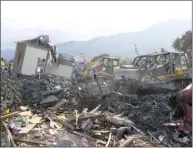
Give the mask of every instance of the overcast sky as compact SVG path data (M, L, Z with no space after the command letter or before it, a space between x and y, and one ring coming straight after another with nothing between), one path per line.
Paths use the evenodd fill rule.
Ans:
M17 28L40 27L53 28L57 28L62 30L74 33L78 33L99 34L103 35L107 34L111 34L128 31L138 31L143 30L147 28L153 24L167 20L174 19L192 19L192 1L143 1L145 2L139 1L87 1L40 1L12 1L2 1L1 4L1 19L5 19L16 20L19 24L11 24L10 22L10 27Z

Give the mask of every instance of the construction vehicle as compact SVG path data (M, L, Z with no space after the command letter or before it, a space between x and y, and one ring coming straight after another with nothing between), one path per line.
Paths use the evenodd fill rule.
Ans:
M94 73L97 73L97 77L106 78L113 78L113 74L116 66L117 68L119 64L119 58L111 56L107 54L103 54L94 58L86 65L85 66L83 70L79 71L74 71L75 75L76 75L76 79L83 80L87 79L87 80L91 78Z
M103 78L100 80L107 82L107 87L111 86L110 90L115 91L121 90L128 93L135 93L140 90L140 91L144 90L146 92L150 92L150 90L154 92L177 91L181 89L187 85L191 82L191 77L189 73L189 67L188 63L187 58L184 53L170 52L162 51L164 52L144 55L138 56L134 59L132 65L125 65L119 66L119 59L106 54L98 56L85 66L84 70L79 73L79 77L85 80L86 79L92 77L96 72L97 78ZM99 85L103 83L99 83Z
M160 89L162 88L176 91L182 88L191 82L190 69L187 58L184 53L172 52L167 52L163 52L144 55L138 56L134 59L132 65L127 65L119 66L121 67L115 69L114 73L115 77L114 79L116 80L120 80L124 77L130 80L136 80L141 83L142 83L143 88L146 87L147 89L152 88Z

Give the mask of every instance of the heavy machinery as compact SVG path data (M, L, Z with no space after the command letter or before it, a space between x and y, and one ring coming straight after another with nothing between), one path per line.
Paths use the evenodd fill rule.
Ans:
M112 84L111 86L114 77L113 74L116 67L118 67L119 63L119 58L111 56L107 54L102 54L94 58L88 63L83 67L82 66L78 66L74 67L74 70L72 74L72 82L79 83L83 82L85 85L84 91L85 90L86 90L92 94L94 95L101 94L101 93L104 94L112 91ZM108 82L108 86L107 84Z
M172 52L163 52L159 53L156 53L138 56L133 60L133 64L131 65L125 65L115 69L114 73L115 77L114 80L119 80L123 78L123 77L131 80L135 80L139 82L141 87L141 88L154 89L166 89L175 91L181 89L185 86L189 84L191 82L190 69L187 58L184 53Z
M154 53L145 55L137 56L133 61L132 65L125 65L119 66L119 58L113 57L106 54L98 56L85 66L84 70L79 72L79 79L85 80L92 77L96 73L98 79L99 79L103 82L98 84L98 86L104 82L107 82L108 91L120 91L128 93L135 93L138 91L150 92L152 91L154 92L177 91L181 89L185 86L191 83L190 68L188 64L187 58L184 53L170 52L164 52L158 53Z
M103 54L94 58L86 65L85 66L83 70L76 70L76 68L74 72L76 79L81 80L89 79L94 75L92 74L97 73L97 77L106 78L113 78L113 74L116 66L117 68L119 64L119 58L111 56L107 54Z

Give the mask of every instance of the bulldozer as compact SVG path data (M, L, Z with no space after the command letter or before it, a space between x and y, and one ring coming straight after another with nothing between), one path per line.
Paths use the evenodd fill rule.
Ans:
M114 80L121 80L123 77L130 80L135 80L140 83L139 86L141 90L156 90L154 89L161 91L165 90L172 91L177 91L183 88L190 83L191 83L190 66L189 66L187 58L185 54L181 52L166 52L165 50L165 52L149 54L138 56L134 59L132 65L124 65L116 68L114 72L115 78L114 76Z

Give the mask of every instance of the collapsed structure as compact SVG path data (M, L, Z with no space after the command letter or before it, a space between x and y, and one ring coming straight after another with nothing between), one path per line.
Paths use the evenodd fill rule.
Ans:
M44 60L45 61L45 65L43 69L44 73L52 74L69 78L71 77L72 69L73 69L72 64L75 60L71 57L66 55L59 54L56 49L56 47L51 44L49 40L49 36L42 35L34 39L17 42L16 50L14 60L14 72L17 74L31 75L36 73L37 68L40 61Z

